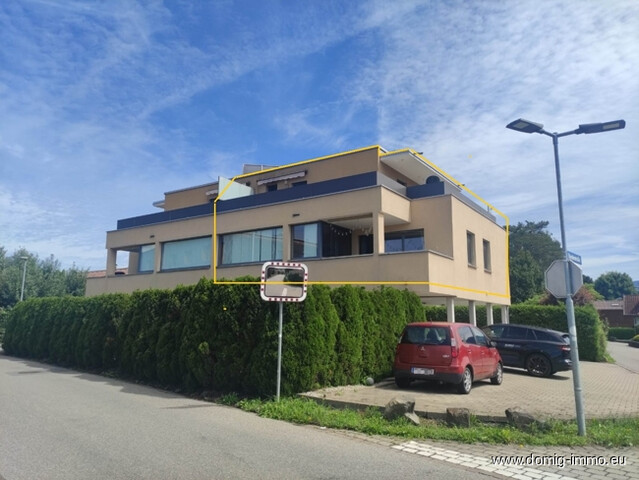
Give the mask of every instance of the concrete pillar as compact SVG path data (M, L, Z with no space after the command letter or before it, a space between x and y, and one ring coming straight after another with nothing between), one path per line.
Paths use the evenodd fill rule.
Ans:
M108 248L107 252L107 256L106 275L111 276L115 275L116 268L117 254L117 249Z
M291 261L292 251L292 244L291 225L283 225L282 230L282 261L286 262Z
M493 305L487 302L486 307L486 315L487 325L493 325L494 321L493 316Z
M154 245L154 273L160 272L161 271L162 249L161 243L157 242Z
M509 323L509 306L505 305L502 305L501 308L502 323L507 324Z
M447 315L447 322L451 323L455 323L455 308L454 297L447 297L446 299Z
M374 241L373 250L374 254L381 254L385 252L385 243L384 220L384 214L377 212L373 212L372 220L373 232L373 243Z
M476 309L476 302L471 300L468 303L468 308L470 324L476 326L477 326Z

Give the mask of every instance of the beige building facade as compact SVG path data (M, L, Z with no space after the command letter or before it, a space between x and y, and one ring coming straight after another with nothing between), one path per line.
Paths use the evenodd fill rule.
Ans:
M220 178L218 182L166 193L163 201L154 203L162 212L120 220L116 230L107 232L107 263L105 276L87 280L87 295L153 288L171 288L181 284L191 284L206 276L222 283L247 275L258 277L265 261L303 262L308 266L310 282L324 282L332 284L390 285L415 291L425 303L447 305L451 322L455 304L468 304L472 324L475 319L475 305L502 306L502 317L507 321L509 303L507 233L487 204L471 200L465 188L413 150L388 152L377 145L357 150L277 167L245 164L244 173L231 180ZM117 257L128 252L126 275L116 269ZM492 323L492 307L488 312L488 321Z

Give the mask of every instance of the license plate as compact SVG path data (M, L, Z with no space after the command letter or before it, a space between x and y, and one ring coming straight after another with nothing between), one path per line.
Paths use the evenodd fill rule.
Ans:
M417 375L434 375L434 369L424 368L418 368L414 367L411 369L411 373Z

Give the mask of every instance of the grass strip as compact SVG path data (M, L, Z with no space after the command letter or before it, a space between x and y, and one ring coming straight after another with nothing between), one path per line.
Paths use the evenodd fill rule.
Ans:
M278 402L272 400L250 399L239 400L236 395L231 394L220 399L220 403L236 406L246 411L254 412L260 416L300 424L307 424L330 428L350 430L372 435L381 435L404 438L417 439L449 440L467 443L476 443L562 446L573 446L596 445L613 448L639 445L639 418L631 418L587 421L587 433L585 437L578 436L576 421L549 421L540 427L534 426L526 430L521 430L509 425L483 423L474 418L470 428L451 427L441 422L422 418L422 424L417 426L402 418L392 421L387 421L378 409L370 408L363 412L346 409L337 409L305 399L295 397L283 398Z

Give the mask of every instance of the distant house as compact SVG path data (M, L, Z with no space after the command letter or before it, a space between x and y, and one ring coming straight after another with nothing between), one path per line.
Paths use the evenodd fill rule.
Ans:
M639 295L626 295L621 299L613 300L595 301L594 305L601 318L606 319L610 327L634 327L636 319L639 319Z

